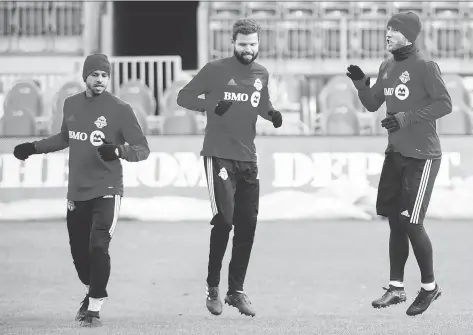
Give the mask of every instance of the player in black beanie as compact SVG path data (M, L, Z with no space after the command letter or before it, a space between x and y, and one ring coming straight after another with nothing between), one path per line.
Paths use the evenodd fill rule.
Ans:
M422 25L418 16L412 12L394 14L388 21L386 37L387 49L393 55L381 64L376 83L371 88L369 79L357 65L349 65L347 74L352 80L362 103L370 112L376 112L384 102L387 109L386 116L380 123L388 132L388 144L379 183L376 207L378 215L388 218L390 229L389 245L390 275L389 285L382 297L373 301L372 306L376 308L387 307L407 300L404 288L404 271L409 252L409 240L412 246L421 274L421 288L418 295L406 312L410 316L421 314L442 294L434 276L433 254L431 241L424 227L424 221L435 181L440 165L442 153L439 139L436 129L436 120L452 112L452 102L444 83L438 65L433 61L422 58L415 43L422 29Z

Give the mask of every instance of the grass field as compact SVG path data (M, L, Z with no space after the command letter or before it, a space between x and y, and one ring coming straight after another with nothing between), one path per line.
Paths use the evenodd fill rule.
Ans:
M210 225L206 223L157 223L119 222L111 247L112 273L109 285L109 297L102 309L103 328L81 329L73 319L85 292L77 277L71 260L65 223L0 223L0 334L128 334L285 334L364 334L417 334L473 334L473 263L473 224L466 222L426 222L434 247L436 276L444 292L425 314L414 318L406 316L405 311L414 298L420 286L420 276L412 250L406 270L406 287L408 303L381 310L371 309L370 301L382 294L388 278L388 225L384 222L260 222L248 272L245 289L258 312L255 319L243 316L226 304L222 316L211 316L205 308L205 283ZM221 294L225 293L229 255L227 250L222 276Z

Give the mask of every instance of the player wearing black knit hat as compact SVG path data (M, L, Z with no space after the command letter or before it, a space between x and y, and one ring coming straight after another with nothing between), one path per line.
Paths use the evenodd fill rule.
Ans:
M439 170L442 155L440 143L436 130L436 120L452 112L451 98L442 79L440 69L434 61L425 59L419 54L415 42L422 28L419 18L413 11L393 15L388 21L386 37L387 49L393 55L381 64L376 83L370 88L370 80L357 65L349 65L347 75L352 79L362 103L370 112L376 112L385 101L388 113L381 123L388 133L388 144L379 183L376 208L377 214L388 218L390 227L389 251L390 265L390 282L385 294L380 298L372 302L373 307L380 308L406 301L406 295L403 282L405 265L408 258L410 240L421 272L421 291L405 313L411 316L421 314L441 295L441 291L434 278L432 245L423 223L437 174Z
M110 64L106 55L95 54L87 57L84 63L82 77L87 86L85 91L69 97L64 101L62 127L58 134L38 141L19 144L14 148L14 154L17 159L24 160L34 154L44 154L69 148L69 174L67 198L67 226L72 257L79 278L86 287L86 295L76 316L76 320L86 327L93 327L101 325L99 313L104 300L108 295L106 289L111 271L109 246L116 227L123 190L123 169L119 158L133 163L146 159L150 153L147 140L130 105L122 101L106 90L110 76Z

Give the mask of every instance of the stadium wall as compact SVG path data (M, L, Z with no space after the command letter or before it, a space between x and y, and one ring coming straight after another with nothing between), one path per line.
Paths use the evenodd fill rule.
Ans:
M260 220L328 219L358 219L369 220L375 218L376 188L383 161L386 138L382 136L358 137L315 137L263 136L257 138L260 183L261 187ZM203 165L199 154L202 143L202 137L182 137L167 136L149 138L151 154L148 160L138 163L124 163L125 197L121 208L122 218L150 221L207 220L211 217ZM12 156L13 147L18 143L18 139L4 137L0 142L0 220L38 220L64 219L66 214L67 166L67 151L44 155L33 156L25 162L18 161ZM427 217L439 219L473 219L473 157L470 153L470 137L446 137L442 138L444 155Z

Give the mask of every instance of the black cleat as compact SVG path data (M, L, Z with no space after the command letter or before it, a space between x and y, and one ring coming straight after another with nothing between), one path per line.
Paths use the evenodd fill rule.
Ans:
M385 292L383 296L376 300L372 301L372 306L375 308L384 308L388 307L392 305L398 304L406 301L407 297L404 288L400 288L390 285L389 284L389 288L387 288L383 287L383 289L387 291Z
M255 310L252 308L251 303L248 297L245 293L241 292L237 292L232 294L227 294L227 295L224 300L229 305L237 308L241 314L254 317L256 314Z
M89 297L87 294L86 296L82 302L81 301L81 306L79 310L76 315L75 320L78 321L82 321L88 309L89 303Z
M422 288L418 293L417 297L414 301L409 307L405 313L409 316L415 316L421 314L426 311L433 301L437 300L441 296L442 292L437 283L435 289L431 291L428 291Z
M219 287L208 287L207 285L206 290L206 306L210 313L214 315L219 315L221 314L223 309L223 305L220 299L219 291Z
M81 321L81 324L79 324L83 327L89 327L91 328L96 327L100 327L101 325L100 317L99 312L91 311L87 310L84 317Z

